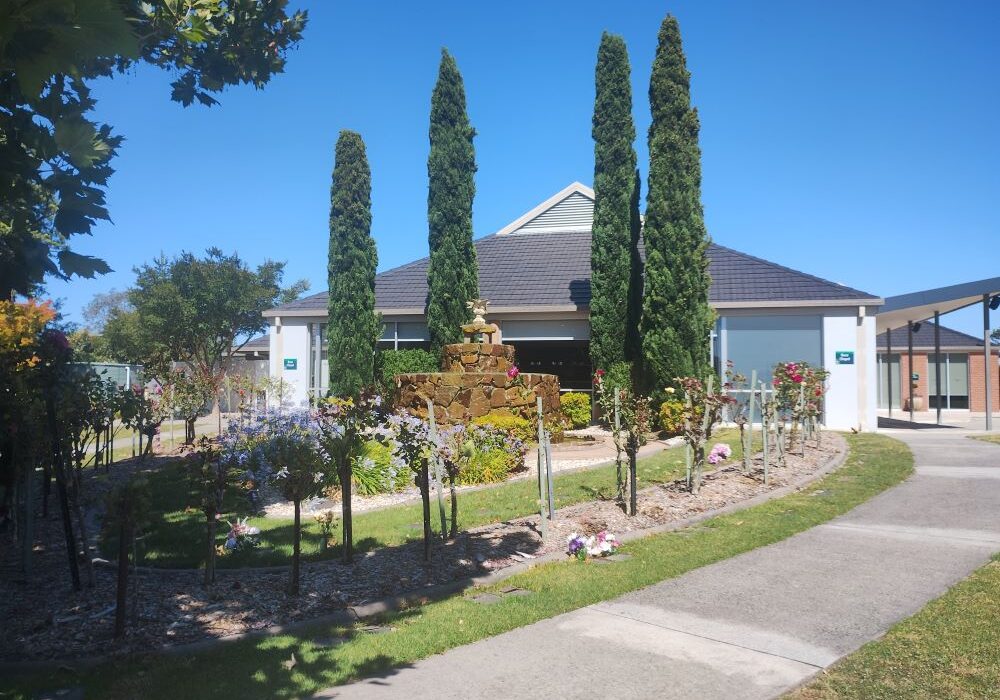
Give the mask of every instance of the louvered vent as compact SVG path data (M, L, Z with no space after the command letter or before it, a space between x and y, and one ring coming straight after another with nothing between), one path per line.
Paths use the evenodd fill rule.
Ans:
M590 232L593 222L593 201L576 191L565 199L521 226L514 233L573 232Z

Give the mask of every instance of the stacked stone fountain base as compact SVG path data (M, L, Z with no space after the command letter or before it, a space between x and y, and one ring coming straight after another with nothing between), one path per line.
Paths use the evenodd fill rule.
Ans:
M542 397L543 412L547 423L556 424L560 415L559 381L556 375L535 373L521 373L512 378L507 372L514 366L514 346L488 343L461 343L444 346L442 357L442 372L397 375L394 401L396 408L403 408L420 417L427 417L426 398L432 399L436 421L440 423L464 423L488 415L516 415L531 419L536 417L536 396Z

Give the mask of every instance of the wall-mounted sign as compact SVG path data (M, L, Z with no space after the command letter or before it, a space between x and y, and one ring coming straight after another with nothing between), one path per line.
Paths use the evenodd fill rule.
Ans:
M919 381L920 376L919 373L915 372L911 374L911 380L915 382Z
M297 358L284 358L283 362L283 366L285 370L297 370Z
M854 365L854 351L835 351L836 364L841 365Z

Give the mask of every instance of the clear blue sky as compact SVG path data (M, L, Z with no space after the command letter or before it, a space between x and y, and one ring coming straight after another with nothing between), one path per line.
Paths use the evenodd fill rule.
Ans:
M230 89L215 108L183 107L169 101L168 75L145 67L97 85L98 115L125 136L108 197L114 224L100 224L92 239L78 238L76 249L105 258L116 271L96 280L49 284L72 320L95 293L130 285L133 267L158 255L217 246L257 263L268 257L287 262L287 281L307 277L314 292L325 289L330 177L335 139L342 128L358 130L366 140L373 173L373 229L382 270L426 254L426 168L429 103L442 45L450 48L464 76L479 168L474 213L475 237L488 235L572 181L592 182L593 146L590 134L595 53L603 29L624 35L631 55L639 160L645 176L648 80L659 24L668 10L679 18L702 127L703 198L708 229L715 242L884 296L1000 274L1000 2L752 2L400 3L291 0L311 17L300 48L290 53L286 72L261 91ZM949 316L949 324L974 333L982 323L976 311Z

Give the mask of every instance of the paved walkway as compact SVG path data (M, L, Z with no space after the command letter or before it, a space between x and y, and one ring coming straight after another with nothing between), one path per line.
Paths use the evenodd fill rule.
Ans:
M912 446L918 468L914 477L829 523L777 543L696 570L611 601L594 605L435 656L384 676L327 691L318 697L435 699L556 697L564 698L772 698L792 688L913 613L985 562L1000 548L1000 446L972 440L955 430L929 430L892 433Z

